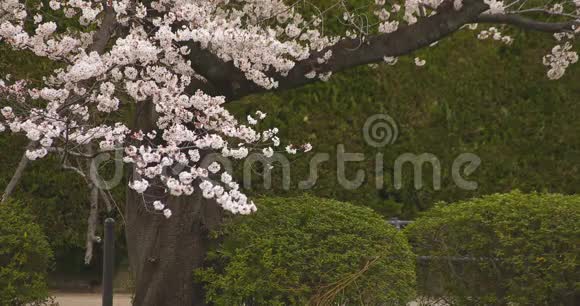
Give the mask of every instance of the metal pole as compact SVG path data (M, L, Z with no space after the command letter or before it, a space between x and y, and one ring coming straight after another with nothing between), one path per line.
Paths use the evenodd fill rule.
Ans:
M107 218L104 223L104 248L103 263L102 286L102 306L113 306L113 285L114 263L114 227L115 221L111 218Z

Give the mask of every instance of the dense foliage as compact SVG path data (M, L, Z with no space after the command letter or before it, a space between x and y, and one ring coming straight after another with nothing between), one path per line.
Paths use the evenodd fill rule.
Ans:
M319 181L310 192L319 196L329 197L371 207L385 215L398 215L409 219L419 211L428 209L436 200L454 201L495 192L506 192L512 188L565 193L580 193L580 140L577 136L580 130L577 84L580 80L578 66L571 66L566 76L556 82L546 80L544 68L539 62L554 42L552 38L541 34L507 31L515 39L511 47L495 42L482 42L472 39L478 33L467 30L417 54L429 64L416 68L411 58L402 58L396 66L381 64L377 69L361 68L335 75L330 81L295 90L253 97L226 106L245 116L258 107L270 115L263 124L280 127L280 135L296 143L310 141L314 146L314 152L330 152L331 159L319 168ZM46 232L56 255L62 253L67 264L74 260L81 266L88 209L87 190L82 180L72 172L63 172L55 160L35 161L27 171L15 197L28 206ZM429 186L430 168L425 169L426 188L415 190L412 186L412 172L410 167L404 170L405 186L400 190L394 189L391 180L393 160L403 152L421 153L430 152L439 157L443 166L443 190L436 191ZM6 44L0 44L0 76L39 81L59 64L27 53L12 51ZM373 149L364 142L361 130L367 117L376 113L387 113L397 121L400 132L397 142L384 148ZM362 188L353 191L344 189L336 183L336 143L344 143L348 152L365 152L366 162L347 163L347 173L350 178L359 167L368 173ZM454 158L461 152L475 152L484 162L471 177L480 184L476 191L460 190L450 180L449 168ZM5 165L0 171L0 186L4 187L10 178L24 150L26 139L3 134L0 138L0 161ZM385 188L377 191L374 186L373 159L378 152L385 154ZM292 188L308 177L308 156L292 163ZM48 20L56 21L60 28L82 28L74 20L50 16ZM282 194L281 184L274 183L272 191L260 190L256 178L255 194ZM338 29L341 22L328 18L325 25L330 29ZM335 0L317 0L312 2L327 6ZM123 205L124 192L117 192L117 203Z
M270 115L266 120L268 125L279 126L283 136L293 142L311 141L315 152L328 152L332 159L320 166L318 182L309 192L320 196L329 197L371 207L385 215L409 218L438 200L454 201L495 192L506 192L513 188L564 193L580 193L580 140L577 136L580 132L578 94L575 86L580 80L579 69L574 65L563 79L556 82L546 80L543 68L535 63L551 40L532 34L518 34L513 45L508 47L474 41L471 32L465 32L423 52L430 65L418 68L403 59L397 66L380 66L376 69L362 68L336 76L328 82L290 91L264 96L254 96L228 106L237 112L247 114L258 106ZM55 160L42 160L31 163L15 196L29 206L34 215L47 217L39 219L57 255L61 253L69 264L74 259L81 266L87 217L88 211L87 189L75 173L62 171ZM405 187L399 191L394 189L391 180L393 160L402 152L431 152L440 158L443 169L442 190L434 191L428 182L432 170L426 166L424 173L425 187L419 191L412 188L412 167L404 168ZM387 113L397 121L400 133L396 142L383 148L368 147L362 136L362 128L367 117L375 113ZM352 177L357 168L369 173L362 187L356 190L345 190L336 183L336 143L344 143L348 152L365 152L366 162L347 163L347 176ZM22 77L39 78L52 66L36 57L20 55L0 47L0 70ZM449 166L460 152L474 152L482 158L482 164L470 178L478 182L478 189L474 191L461 190L450 182ZM0 138L0 151L11 154L0 154L0 160L5 166L0 171L0 187L7 184L24 150L26 139L3 134ZM279 182L280 173L275 168L273 190L261 189L259 177L254 177L253 194L294 194L298 182L308 177L308 162L311 155L296 159L292 165L292 191L281 190ZM374 188L373 159L376 153L384 153L386 187L380 191ZM122 206L124 193L122 187L115 193L118 204ZM470 56L478 57L478 63L469 60ZM287 133L293 125L302 127ZM532 48L523 48L534 41Z
M226 225L219 234L222 241L209 255L206 269L197 272L197 276L206 283L207 300L218 305L321 305L329 305L333 302L350 305L401 305L413 298L415 280L414 265L415 259L404 236L371 210L336 201L305 196L294 198L263 198L258 201L259 210L255 215L235 219Z
M429 211L405 230L416 253L421 256L434 256L419 268L424 295L435 295L445 298L454 305L575 305L580 295L578 284L580 269L578 262L580 229L580 197L555 194L527 194L516 191L506 194L496 194L472 200L447 205L442 203ZM435 279L441 282L434 293L432 285Z
M95 260L92 266L86 267L83 262L89 207L88 190L85 180L72 171L65 170L59 163L60 159L54 156L42 160L29 163L19 184L12 198L16 199L33 215L37 217L36 221L42 228L45 233L52 233L47 237L55 258L55 274L96 274L99 269L100 260ZM0 75L4 73L20 78L39 80L53 69L57 68L58 64L31 54L21 54L12 50L8 46L0 44ZM0 137L0 151L7 154L0 154L0 162L8 166L0 169L0 185L3 189L10 180L25 150L27 139L22 136L3 134ZM110 191L114 196L118 205L123 203L125 181L120 186ZM111 163L104 163L99 172L105 178L112 178ZM119 212L123 207L113 207L113 210L102 213L102 220L109 216L121 219ZM119 240L123 243L123 230L119 226L118 233ZM123 246L120 246L119 256L125 257ZM67 23L66 26L75 26Z
M46 280L47 272L50 266L52 258L52 253L46 238L40 226L33 222L33 218L19 202L9 201L0 205L0 305L15 306L44 301L48 295Z
M580 75L578 67L571 67L568 75L556 82L547 80L541 67L534 65L534 61L541 57L542 49L550 44L551 40L532 33L518 33L512 46L478 42L472 40L473 32L466 31L420 53L430 63L423 67L415 67L411 59L401 59L396 66L380 65L377 69L362 68L336 76L329 82L275 95L252 97L232 106L245 113L258 106L271 115L265 122L280 127L282 135L291 141L308 140L315 147L312 154L293 161L291 169L292 182L290 191L282 190L280 182L281 171L273 173L273 190L264 190L256 174L253 189L260 194L295 194L299 182L308 178L310 157L320 152L329 153L330 159L319 167L317 184L308 192L361 205L369 206L387 216L399 215L403 218L411 218L437 201L455 201L497 192L508 192L514 188L526 191L544 191L568 194L580 192L580 139L576 136L580 131L578 93L576 89ZM403 169L403 189L394 189L393 166L397 157L407 152L416 154L432 153L440 160L442 171L441 189L435 191L431 182L432 170L428 164L423 169L424 187L417 191L413 186L413 169L409 165ZM378 113L388 114L398 123L399 134L395 143L379 148L370 147L364 140L362 130L367 118ZM359 168L367 173L363 185L355 190L347 190L338 184L336 166L337 144L344 144L347 152L364 153L365 161L346 163L347 178L353 179ZM483 163L467 178L478 183L477 190L463 190L454 184L450 171L454 160L459 154L469 152L478 155ZM375 155L383 153L385 186L378 191L375 186ZM301 129L289 130L296 125Z
M41 163L30 163L24 175L15 197L32 213L36 216L51 216L44 218L38 218L39 223L45 231L53 233L49 238L52 246L56 248L63 248L77 246L81 247L84 243L84 234L82 229L86 228L86 217L78 217L87 215L87 205L82 205L88 202L86 196L87 191L83 181L76 178L72 173L64 171L58 166L57 161L51 159ZM12 166L4 170L0 180L0 186L6 186L23 153L26 142L22 139L14 137L9 138L5 137L0 140L0 145L5 151L11 150L13 154L1 154L0 161Z

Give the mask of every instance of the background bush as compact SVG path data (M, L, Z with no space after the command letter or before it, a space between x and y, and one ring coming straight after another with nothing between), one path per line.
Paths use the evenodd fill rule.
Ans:
M48 296L46 281L47 271L51 262L52 253L46 238L39 225L34 222L30 214L17 202L9 201L0 205L0 305L12 306L44 301Z
M349 305L403 305L414 297L415 275L415 259L404 236L371 210L332 200L303 196L294 198L263 198L258 201L258 212L254 215L234 219L225 226L219 235L223 240L220 245L211 251L207 260L208 268L196 272L196 276L204 282L208 291L207 300L218 305L269 305L329 305L333 302Z
M580 108L578 86L580 79L580 65L572 65L562 80L550 81L545 77L546 69L541 63L542 58L556 42L549 34L518 31L506 27L502 32L515 38L514 45L508 46L492 41L480 41L475 38L478 32L464 30L442 41L435 46L403 58L394 66L379 64L377 68L361 67L335 75L329 82L314 84L295 90L248 97L225 106L243 118L258 108L269 114L261 127L280 127L280 137L297 144L311 141L314 151L293 161L291 191L281 190L279 168L274 169L273 191L260 188L260 179L255 176L252 190L246 190L250 196L294 196L303 192L295 187L309 176L309 159L316 153L329 153L331 158L318 169L318 182L308 193L370 207L385 216L396 216L409 220L439 201L451 202L498 192L507 192L513 189L571 194L580 193ZM47 234L57 262L56 272L90 272L97 276L99 260L89 267L83 265L84 243L89 203L85 184L75 173L62 171L58 158L48 158L31 163L13 197L28 207ZM7 75L32 80L34 84L60 65L36 56L13 51L5 44L0 44L0 78ZM414 189L412 166L403 167L403 189L393 189L393 163L398 156L408 152L417 154L432 153L440 159L443 171L441 190L433 190L431 167L424 168L424 189ZM383 148L374 148L365 143L361 131L366 119L375 113L386 113L395 119L399 127L399 136L396 142ZM366 161L346 163L347 177L352 178L359 168L367 173L363 186L355 190L345 190L336 181L336 146L339 142L344 144L347 151L365 153ZM0 186L4 187L10 179L27 143L23 137L0 133L0 161L5 166L0 169ZM478 183L478 190L463 190L452 182L450 171L454 159L463 152L473 152L481 158L483 164L468 178ZM374 158L378 152L384 155L384 188L375 188ZM116 201L123 210L125 182L115 191ZM57 19L63 30L74 25L69 19L60 20L57 16L45 16L46 21ZM332 6L337 0L310 0L321 8ZM427 59L428 65L418 68L412 63L415 55ZM330 16L325 23L327 29L335 30L338 22ZM349 0L358 8L370 0Z
M281 138L293 143L311 142L314 148L307 156L300 156L292 164L292 182L290 191L281 190L281 171L274 170L274 190L265 190L260 186L259 175L255 175L254 192L270 196L293 195L304 191L297 188L299 182L308 178L310 157L318 153L330 153L330 160L319 167L317 184L308 191L319 196L371 207L385 216L398 216L403 219L413 218L439 201L453 202L489 194L508 192L515 188L528 192L536 191L569 194L580 193L580 122L577 84L580 80L580 65L574 65L563 79L556 81L547 80L541 58L554 44L552 37L537 33L509 32L516 39L513 46L506 47L496 43L478 41L473 31L463 31L431 48L401 59L395 67L380 63L377 69L362 67L335 75L329 82L311 85L297 90L251 97L240 103L231 103L230 108L239 109L243 117L259 108L269 114L262 126L280 128ZM424 187L418 190L413 187L413 168L407 164L403 169L403 188L396 189L393 182L394 160L403 153L432 153L440 160L442 171L441 190L433 190L431 166L425 166L423 173ZM399 133L396 143L380 148L371 147L364 141L362 129L368 117L378 113L388 114L398 123ZM354 178L358 169L365 170L366 176L363 185L354 191L343 188L337 182L336 160L337 144L344 144L347 152L365 153L365 161L346 163L347 178ZM468 178L478 183L477 190L467 190L457 187L452 179L451 168L456 156L467 151L481 157L482 165ZM378 190L375 186L375 155L383 153L385 186ZM412 63L414 55L425 58L428 64L418 68Z
M579 285L580 273L578 262L580 229L580 197L555 194L526 194L516 191L506 194L496 194L477 199L446 205L441 203L432 209L405 230L417 255L436 256L471 257L479 260L459 262L442 258L428 260L419 270L423 293L450 297L453 305L530 305L575 305L580 297ZM431 286L435 279L441 282L439 292L433 292Z

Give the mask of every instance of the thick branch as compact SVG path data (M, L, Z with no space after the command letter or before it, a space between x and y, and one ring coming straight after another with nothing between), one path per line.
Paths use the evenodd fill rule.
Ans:
M104 190L100 189L99 190L100 198L102 198L104 203L107 211L109 213L113 210L113 206L110 199L109 198L109 194L107 194Z
M417 50L428 46L455 32L466 24L479 22L515 25L524 29L553 33L573 30L573 25L578 25L578 21L547 23L512 14L502 15L493 15L483 14L489 7L480 0L465 0L463 8L457 11L450 7L443 8L436 15L423 19L412 25L401 27L393 33L382 34L366 38L364 42L359 39L344 39L333 46L311 55L308 59L298 62L286 77L282 77L273 72L268 73L279 82L278 89L284 90L294 88L317 81L318 78L309 79L304 76L313 70L318 73L337 72L350 68L371 63L381 62L385 56L395 57L409 54ZM242 72L231 63L224 63L209 50L203 49L197 44L193 44L191 61L194 69L203 75L224 95L231 101L252 94L267 91L252 82L247 80ZM334 54L327 63L318 64L316 60L329 50Z
M396 31L392 33L377 35L368 39L361 45L360 39L346 39L331 47L333 55L327 63L321 65L317 63L317 59L328 50L324 50L307 60L297 63L285 79L280 81L279 89L289 89L316 81L316 79L308 79L304 75L313 70L323 73L329 71L336 73L354 67L371 63L382 62L385 56L395 57L409 54L422 48L427 47L460 29L465 24L470 23L489 7L482 2L477 1L463 7L459 12L450 8L435 15L424 19L412 25L401 27Z
M338 72L353 67L383 61L384 56L402 56L424 47L426 47L460 29L464 24L471 23L482 13L488 9L487 5L478 0L472 0L459 11L449 8L442 11L436 15L421 20L415 24L408 26L403 26L393 33L376 35L368 38L363 42L359 39L345 39L340 41L335 45L314 54L310 58L296 63L295 67L283 78L276 77L276 73L269 73L277 79L279 84L278 89L289 89L304 85L319 80L306 78L305 75L313 70L321 73L330 72ZM232 101L250 94L266 91L244 77L243 73L236 68L230 63L224 63L209 51L193 47L191 60L193 68L204 76ZM329 61L323 64L318 64L317 59L329 50L332 50L333 55Z
M104 16L100 26L98 30L94 35L93 39L93 43L88 47L87 54L94 51L100 54L103 54L105 49L117 26L116 14L112 6L108 4L108 1L103 1L104 11Z
M98 220L98 210L99 190L97 186L91 183L90 190L91 188L90 199L90 209L89 216L87 222L86 246L85 255L85 264L90 264L92 259L93 253L93 247L94 243L97 239L96 234L95 236Z
M0 203L5 202L11 195L20 181L25 170L28 164L29 160L26 156L26 151L22 156L18 165L10 181L6 187L2 196ZM30 142L27 147L26 150L32 149L36 144L36 142Z
M505 14L495 15L483 14L476 19L476 22L480 23L484 23L507 24L516 26L526 30L540 31L542 32L555 33L562 32L573 31L575 26L579 25L578 21L561 22L557 22L553 23L539 21L529 18L518 15L510 14Z
M98 221L99 203L99 195L100 191L97 185L93 182L87 181L88 186L90 189L90 207L89 216L87 222L86 246L85 255L85 264L90 264L93 254L93 247L94 243L97 239L96 234L95 236ZM87 168L89 172L93 169L94 158L87 161ZM86 151L90 154L94 152L92 144L88 144L86 147Z

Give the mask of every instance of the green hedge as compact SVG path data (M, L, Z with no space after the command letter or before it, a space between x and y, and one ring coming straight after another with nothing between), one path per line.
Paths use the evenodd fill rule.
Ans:
M497 194L449 205L439 204L404 230L418 255L435 256L421 265L420 281L422 294L446 297L451 300L453 305L522 305L575 305L580 297L579 283L580 271L578 263L580 228L580 196L567 196L556 194L526 194L516 191L506 194ZM458 261L447 257L472 257L474 261ZM438 286L433 286L433 282L438 282Z
M414 218L418 212L426 210L439 201L453 202L487 194L508 192L515 188L525 191L541 191L569 194L580 193L578 181L580 174L580 127L577 85L580 81L580 65L573 65L562 80L548 81L541 59L554 45L554 40L549 34L506 31L516 39L511 47L494 42L476 40L476 32L464 30L442 41L436 46L403 58L394 67L381 63L377 69L361 67L336 74L329 82L310 85L296 90L249 97L243 101L229 104L242 118L259 108L269 115L261 126L280 128L280 138L296 144L311 142L314 148L311 153L297 158L291 168L291 191L281 190L281 170L274 168L274 190L263 190L256 174L253 193L269 196L292 196L305 191L297 189L299 182L309 177L310 159L316 153L329 153L331 159L319 166L317 183L308 193L370 207L386 216L398 216L405 219ZM417 190L413 187L413 168L408 165L403 168L403 189L394 189L393 176L395 159L405 153L432 153L440 160L442 171L441 190L434 190L431 183L432 169L426 165L423 172L424 188ZM367 118L378 113L388 114L398 123L399 134L395 143L376 149L364 142L362 129ZM347 178L354 178L359 168L367 173L363 185L354 191L343 188L337 183L337 144L344 144L347 152L364 153L366 161L346 163ZM478 183L478 190L465 190L454 185L451 172L454 159L462 153L473 153L481 158L482 164L468 179ZM379 190L375 186L375 158L378 152L383 154L385 187ZM427 59L427 65L418 68L412 63L415 56Z
M414 297L415 279L415 258L403 235L385 222L381 217L369 209L331 200L303 196L294 198L263 198L258 201L258 211L255 215L237 218L227 224L219 234L223 240L220 246L212 250L207 260L207 268L196 271L196 277L205 283L207 301L219 305L328 305L332 302L349 305L403 305Z
M39 225L34 222L30 214L17 202L10 201L0 204L0 305L13 306L18 306L30 303L37 303L46 300L48 296L48 291L46 283L46 275L52 259L52 252L46 238Z
M291 196L304 192L296 188L299 182L308 178L310 157L319 152L329 152L331 159L319 168L317 184L307 192L323 197L333 198L370 207L384 215L411 219L420 211L427 210L433 203L441 200L450 202L497 192L506 192L514 188L571 194L580 192L578 181L580 174L580 127L577 85L580 80L580 65L572 65L563 80L547 81L541 59L555 43L549 34L506 31L517 40L510 47L491 41L478 41L475 32L465 30L442 41L436 46L403 58L394 66L382 64L376 69L362 67L337 74L329 82L310 85L296 90L253 96L225 106L244 117L259 108L269 114L262 127L279 126L281 137L291 143L312 142L314 151L292 163L292 191L280 190L280 174L274 173L274 190L262 190L258 178L250 195ZM57 257L68 268L72 259L82 260L86 219L88 204L84 183L72 172L62 172L56 159L31 162L14 197L24 202L38 219L45 232L51 232L49 239ZM393 162L399 155L408 152L418 154L427 152L436 155L442 163L442 190L436 191L430 187L431 168L425 167L425 188L416 191L413 187L411 167L404 168L404 189L393 189ZM5 44L0 43L0 77L11 74L16 78L39 80L60 65L27 53L13 51ZM361 131L367 117L377 113L387 113L399 124L399 136L396 142L383 148L372 148L364 142ZM359 168L367 172L364 184L358 190L345 190L336 183L336 147L337 143L344 143L347 151L365 153L366 161L347 163L347 176L352 179ZM478 190L470 191L456 187L451 178L450 169L454 159L462 152L473 152L481 158L483 164L469 178L479 183ZM0 186L5 186L17 165L26 142L22 137L15 137L2 133L0 137L0 160L4 166L0 171ZM385 187L380 190L375 189L374 160L377 153L384 153ZM412 62L415 55L427 59L428 65L417 68ZM335 4L335 0L311 0L322 8ZM324 26L331 30L336 28L336 19L329 15ZM116 192L118 204L123 205L125 183ZM69 20L59 20L63 26L76 26ZM368 4L368 0L351 0L353 4L364 3ZM52 20L59 16L45 16L45 20Z

